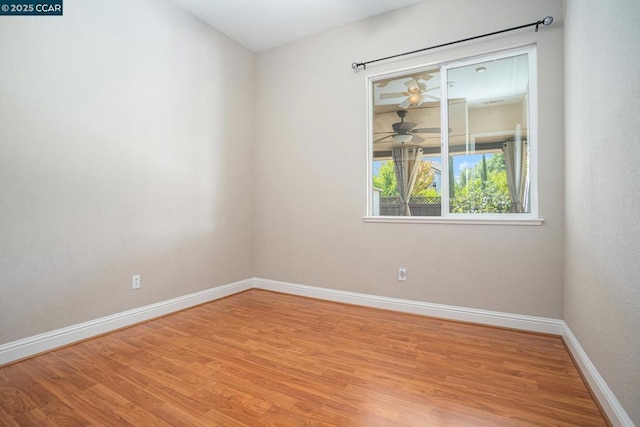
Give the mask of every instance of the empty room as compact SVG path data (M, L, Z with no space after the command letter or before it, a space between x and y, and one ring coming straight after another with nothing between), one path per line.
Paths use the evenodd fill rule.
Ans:
M405 426L640 426L640 229L636 215L640 208L635 176L640 130L640 3L636 0L53 0L48 2L0 0L0 425Z

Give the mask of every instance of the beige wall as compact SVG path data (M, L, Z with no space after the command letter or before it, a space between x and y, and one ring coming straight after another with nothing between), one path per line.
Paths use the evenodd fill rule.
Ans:
M568 0L567 4L566 33L566 250L564 318L605 380L634 422L640 426L640 230L638 219L640 200L637 189L638 163L640 144L640 56L637 51L640 38L640 3L636 0L609 1L589 0Z
M639 423L640 339L638 243L640 239L636 216L640 203L632 190L639 124L639 57L632 54L639 39L640 5L634 0L610 2L567 0L566 60L563 64L563 10L558 0L434 0L357 23L257 55L251 53L164 0L66 1L64 18L6 18L0 30L0 344L252 276L373 294L565 319L635 423ZM364 223L366 196L366 75L532 43L539 44L540 215L546 220L542 226L512 226ZM349 64L529 22L553 14L557 23L536 33L530 29L352 72ZM130 275L142 273L142 289L130 291ZM408 267L407 284L397 282L398 266ZM566 98L566 162L565 158L564 93Z
M2 17L0 34L0 344L252 276L251 194L253 54L164 0L66 1L63 17ZM131 274L142 274L142 289L130 290Z
M556 318L562 317L563 245L563 68L562 3L556 0L536 1L491 0L434 0L360 22L260 54L256 58L255 231L255 276L304 284L386 296ZM366 210L366 75L400 68L538 42L540 97L540 215L546 219L543 226L517 226L363 223ZM350 64L535 21L552 14L560 24L534 32L532 28L498 38L435 51L427 55L368 67L366 71L354 73ZM399 266L408 267L408 282L397 282Z

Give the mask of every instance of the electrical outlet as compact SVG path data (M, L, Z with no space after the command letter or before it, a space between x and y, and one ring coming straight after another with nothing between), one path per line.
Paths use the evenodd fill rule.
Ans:
M138 275L133 275L132 277L131 288L135 290L135 289L139 289L141 285L141 277L138 273Z
M406 281L407 279L407 269L403 267L401 267L399 268L398 279L400 281Z

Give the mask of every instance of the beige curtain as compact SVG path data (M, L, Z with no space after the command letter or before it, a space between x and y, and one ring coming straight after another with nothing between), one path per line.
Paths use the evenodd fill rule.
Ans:
M398 191L403 204L402 212L403 216L411 216L409 204L411 194L414 187L418 170L422 160L423 152L422 148L416 147L404 147L400 148L394 148L392 152Z
M503 149L509 195L512 203L510 210L513 213L523 213L529 211L528 202L529 188L528 153L527 142L517 138L516 140L507 142L503 144Z

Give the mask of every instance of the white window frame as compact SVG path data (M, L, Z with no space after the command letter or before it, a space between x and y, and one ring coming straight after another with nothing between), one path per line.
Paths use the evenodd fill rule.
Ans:
M511 225L541 225L544 220L539 217L538 170L538 98L537 73L537 58L535 46L526 46L467 58L416 66L367 76L367 121L368 125L367 148L367 215L363 218L365 222L394 223L435 223ZM531 202L530 213L449 213L449 165L448 158L449 136L447 132L441 134L441 154L442 180L441 185L442 209L441 216L434 217L424 216L373 216L373 187L372 183L373 169L373 83L379 80L436 68L440 68L441 100L448 100L447 71L450 69L514 56L528 54L529 88L528 122L529 159ZM441 103L441 129L448 129L448 110L446 101Z

